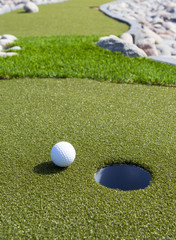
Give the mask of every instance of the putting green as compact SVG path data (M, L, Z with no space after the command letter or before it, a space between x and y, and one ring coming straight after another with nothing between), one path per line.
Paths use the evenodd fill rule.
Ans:
M55 4L41 5L39 7L39 12L34 14L26 14L22 8L18 10L4 15L0 15L0 35L7 33L12 34L16 36L46 36L69 35L108 35L112 34L119 35L128 30L128 25L118 22L111 18L106 16L96 9L101 5L107 2L106 0L70 0L65 2Z
M176 202L175 188L176 184L176 150L175 146L176 138L175 130L176 108L176 88L156 87L137 85L115 84L84 79L14 79L14 80L0 80L1 98L1 172L0 176L1 188L1 223L2 227L0 235L2 239L153 239L176 239L176 224L175 220ZM142 190L132 191L123 191L106 188L96 183L94 176L95 171L106 164L132 162L149 170L152 174L152 181L150 186ZM50 158L50 150L55 143L63 140L72 143L76 150L77 155L73 164L66 169L59 169L52 164Z

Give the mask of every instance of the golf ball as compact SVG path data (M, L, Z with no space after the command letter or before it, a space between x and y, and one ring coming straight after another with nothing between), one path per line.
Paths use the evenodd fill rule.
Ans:
M51 151L51 159L55 165L59 166L60 167L66 167L68 166L74 161L76 154L74 147L69 143L67 142L59 142L54 145Z

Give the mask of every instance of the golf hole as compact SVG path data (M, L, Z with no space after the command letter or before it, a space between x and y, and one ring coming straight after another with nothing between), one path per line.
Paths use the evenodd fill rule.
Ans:
M108 188L118 189L123 191L134 190L143 189L147 187L150 183L151 179L151 177L150 173L142 168L135 165L123 164L118 164L116 165L109 165L104 167L96 172L94 176L96 182Z

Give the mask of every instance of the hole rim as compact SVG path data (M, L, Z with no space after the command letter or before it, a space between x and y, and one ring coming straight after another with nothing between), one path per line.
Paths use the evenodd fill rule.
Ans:
M135 162L130 160L124 160L126 161L122 161L116 162L116 161L111 163L107 163L100 167L100 166L97 168L95 173L94 174L94 181L98 184L105 188L119 191L135 191L144 190L149 187L150 187L153 182L153 172L149 166L144 163ZM98 182L95 177L96 177L96 174L101 170L108 167L116 166L119 165L126 165L136 167L141 169L139 170L144 170L150 177L149 182L148 180L148 184L147 186L143 188L133 189L125 190L118 188L108 187Z

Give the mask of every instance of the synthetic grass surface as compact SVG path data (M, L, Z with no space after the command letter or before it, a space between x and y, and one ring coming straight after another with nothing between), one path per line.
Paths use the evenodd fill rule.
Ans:
M47 77L68 78L84 78L95 79L101 81L107 80L113 82L136 83L166 85L176 85L176 67L170 65L157 62L143 58L130 58L118 53L113 53L110 51L95 45L99 38L98 36L59 36L57 37L25 37L20 39L16 44L22 47L22 49L19 53L19 55L11 58L0 58L0 78L35 77L42 77L49 78Z
M41 5L39 7L39 12L34 14L25 14L23 8L4 15L0 15L0 35L7 33L12 34L18 37L21 36L45 36L68 35L97 35L101 34L106 35L114 34L119 35L128 30L128 25L119 22L109 17L108 17L98 10L99 6L107 2L107 0L71 0L64 2L55 4Z
M176 204L176 150L175 146L176 138L176 89L174 88L119 84L103 83L91 80L65 79L13 79L13 80L0 80L1 106L1 172L0 176L1 188L1 213L2 229L0 234L2 239L172 239L176 239L176 224L175 220ZM150 186L142 190L124 192L124 191L109 189L98 184L94 179L94 174L98 168L102 167L106 164L118 163L131 162L143 167L152 173L152 181ZM66 169L57 168L50 161L50 150L55 143L63 140L72 143L76 150L77 155L73 164Z

